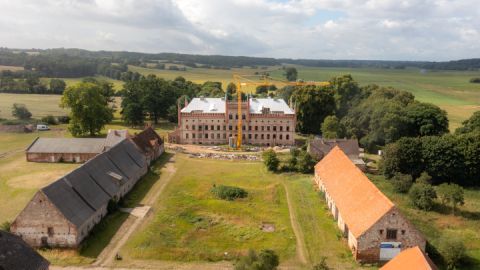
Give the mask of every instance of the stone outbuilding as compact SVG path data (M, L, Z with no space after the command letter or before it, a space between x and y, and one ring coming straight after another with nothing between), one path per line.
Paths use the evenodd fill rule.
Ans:
M57 163L61 162L76 163L83 163L97 155L103 152L104 149L105 139L101 138L36 138L32 144L26 149L26 159L30 162L42 162Z
M320 137L316 137L308 142L307 150L310 154L313 157L317 160L320 160L324 157L336 146L340 147L341 150L351 159L353 163L363 171L366 169L366 164L360 156L360 148L357 139L325 139Z
M108 130L106 138L43 138L37 137L26 150L26 159L30 162L39 162L58 163L62 162L73 163L84 163L97 155L109 149L123 140L130 137L130 136L127 130Z
M94 157L78 168L38 191L17 217L11 225L11 231L32 246L37 247L47 246L52 247L77 247L89 233L95 225L99 223L107 213L108 202L116 202L129 192L141 177L147 173L148 167L147 158L131 140L125 139L106 151Z
M424 252L427 241L422 235L400 212L397 208L367 177L349 158L337 145L315 166L315 180L326 201L328 208L347 241L355 259L362 263L371 263L390 260L405 249L417 246Z
M50 263L26 243L19 237L13 234L0 230L0 270L48 270Z
M164 147L164 140L156 133L152 127L148 127L140 133L134 135L131 139L144 154L147 158L147 161L149 164L161 156L165 150Z
M436 266L428 256L428 255L423 252L419 247L413 247L404 250L399 254L379 269L382 270L406 270L404 269L413 270L439 270Z

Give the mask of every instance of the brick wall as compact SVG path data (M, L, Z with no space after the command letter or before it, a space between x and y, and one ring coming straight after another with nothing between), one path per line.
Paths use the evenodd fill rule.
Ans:
M35 247L39 247L43 245L42 238L51 246L71 247L76 247L77 243L77 231L75 226L66 220L62 214L56 208L47 198L42 192L37 192L27 206L17 217L11 226L11 232L19 236L29 244ZM52 229L50 235L49 232L49 228Z
M39 162L56 163L60 162L73 163L83 163L94 157L100 153L28 153L27 151L26 156L27 161L32 162Z
M358 260L365 262L375 262L379 261L380 247L381 242L401 242L402 246L402 250L410 247L419 246L422 251L425 251L426 241L419 231L402 215L396 207L394 207L358 239ZM393 229L397 230L397 239L387 239L387 229Z

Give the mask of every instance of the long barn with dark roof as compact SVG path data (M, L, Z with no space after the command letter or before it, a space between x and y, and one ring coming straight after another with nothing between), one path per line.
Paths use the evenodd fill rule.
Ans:
M107 207L110 201L117 201L130 191L140 178L145 175L148 169L147 159L143 152L129 139L124 139L107 151L96 156L78 168L37 192L32 199L11 225L11 231L20 236L29 244L36 247L46 246L55 247L77 247L82 240L86 237L91 230L107 213Z

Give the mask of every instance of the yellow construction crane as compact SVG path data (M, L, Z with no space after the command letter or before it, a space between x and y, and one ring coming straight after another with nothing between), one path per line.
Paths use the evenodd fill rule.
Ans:
M234 74L233 79L236 86L237 96L237 101L238 107L237 111L238 115L237 126L237 136L236 149L240 151L242 144L242 100L241 96L242 92L242 87L253 86L268 86L275 85L274 81L279 85L303 86L308 85L315 85L324 86L329 85L329 82L303 81L285 81L271 78L267 76L263 75L244 75Z

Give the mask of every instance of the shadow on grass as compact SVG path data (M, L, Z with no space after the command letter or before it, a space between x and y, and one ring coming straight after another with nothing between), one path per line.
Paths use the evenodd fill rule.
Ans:
M82 242L80 250L80 255L92 258L96 258L110 242L119 229L129 216L130 214L117 211L107 215L99 224L97 224L87 238ZM164 153L158 160L154 162L149 171L133 188L125 197L123 200L123 206L128 207L135 207L143 199L150 189L160 178L159 169L169 162L174 155L170 153Z
M80 255L92 258L96 258L102 251L110 242L113 237L121 226L126 220L130 214L117 211L108 215L98 224L94 228L87 238L83 241L80 250Z
M170 161L174 154L165 152L162 156L151 165L149 170L147 174L143 177L141 181L139 181L129 193L121 202L122 207L136 207L145 196L154 184L160 179L161 175L160 170L164 165Z
M480 220L480 212L476 211L471 211L463 210L462 211L461 206L456 208L455 212L455 216L459 216L469 220L475 221ZM440 214L445 215L450 215L454 216L453 211L451 206L447 206L443 204L437 203L436 202L432 210Z

